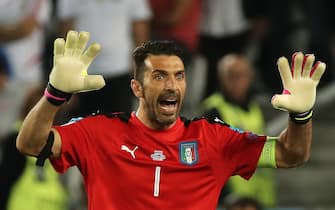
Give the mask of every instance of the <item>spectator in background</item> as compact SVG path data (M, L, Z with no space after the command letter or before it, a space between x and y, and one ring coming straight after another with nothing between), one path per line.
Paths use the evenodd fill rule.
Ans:
M263 35L266 24L260 13L262 13L263 7L252 8L253 12L249 10L249 5L263 0L204 0L203 15L200 27L200 52L207 62L207 74L205 91L204 96L206 97L220 89L218 85L219 83L216 72L216 67L218 62L221 57L229 53L243 53L249 42L250 38L257 39Z
M152 29L152 39L165 40L172 40L179 44L186 52L185 58L186 66L190 64L193 54L198 51L199 31L198 26L200 22L201 16L202 0L159 0L161 1L154 0L150 0L150 3L153 14Z
M263 210L263 208L261 204L256 200L252 198L248 197L243 197L229 196L225 201L224 205L226 210Z
M247 41L248 24L243 12L242 0L205 0L204 5L203 16L200 27L200 51L206 60L207 64L207 80L205 90L205 96L208 96L219 89L218 85L219 83L216 72L216 66L219 59L224 55L228 53L241 53L245 48Z
M217 68L217 76L219 80L220 91L214 93L207 98L203 102L205 113L208 117L218 117L232 126L256 133L264 133L264 123L263 114L260 107L254 100L252 96L252 84L254 76L251 65L245 56L234 54L228 54L219 61ZM249 181L245 180L240 177L236 176L231 177L228 183L221 193L221 199L231 193L237 195L241 195L253 197L267 207L274 207L276 202L276 196L272 171L272 169L263 168L259 168L254 175Z
M149 39L149 21L152 13L146 0L100 1L74 0L61 0L56 4L58 5L59 29L64 37L68 30L73 29L80 31L89 31L93 40L101 44L103 48L100 54L90 68L91 74L99 74L103 75L106 82L106 86L102 90L79 94L80 115L90 114L99 110L103 112L122 111L127 112L131 110L133 97L129 88L131 65L131 52L134 47Z
M50 5L49 0L17 0L13 1L9 0L0 0L0 44L8 57L8 61L11 68L11 74L6 86L0 94L0 113L1 111L0 124L1 130L7 132L10 127L18 117L18 111L28 90L36 85L39 85L42 79L41 59L44 41L44 28L49 21Z
M35 84L41 81L42 72L41 69L41 54L43 50L44 38L44 28L49 20L51 6L49 0L20 0L14 1L4 0L0 0L1 7L0 8L0 42L7 54L13 70L12 75L13 80L17 80L21 86L25 84Z
M25 117L38 100L43 95L44 86L40 86L29 90L29 91L21 107L21 111L20 116L16 124L12 126L11 132L6 135L1 142L2 160L0 163L0 210L17 210L21 209L42 210L64 210L68 209L68 195L65 187L62 183L58 174L54 170L48 160L46 162L43 169L43 174L38 174L35 164L36 159L33 157L28 157L18 152L16 148L16 138L21 124L21 120Z

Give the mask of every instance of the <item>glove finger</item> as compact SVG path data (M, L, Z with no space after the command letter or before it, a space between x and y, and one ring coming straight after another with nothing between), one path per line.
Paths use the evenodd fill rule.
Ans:
M88 48L81 57L81 61L87 66L89 66L96 56L97 56L101 49L101 46L99 44L95 43L94 43L88 47Z
M311 71L310 75L312 80L316 82L318 84L321 78L321 77L325 71L326 67L326 64L322 62L317 62Z
M78 40L78 32L71 30L67 33L67 35L65 43L65 48L64 55L67 56L72 56L76 46L76 44Z
M302 67L304 58L304 55L300 52L296 53L294 53L292 57L292 72L293 78L297 79L301 78L302 71Z
M298 52L296 52L292 54L291 61L291 72L292 78L294 73L293 71L295 63L295 56L296 56Z
M84 86L86 91L95 90L100 89L105 86L105 82L104 78L100 75L89 75L84 78Z
M57 38L54 42L54 66L56 62L56 60L59 56L63 56L65 47L65 40L62 38Z
M283 57L280 57L277 62L278 68L284 88L288 86L287 85L292 79L292 77L289 64L287 58Z
M62 38L57 38L54 42L54 55L59 56L59 55L63 55L64 53L65 44L65 40Z
M289 99L290 95L286 95L282 94L281 95L277 94L272 97L271 104L272 104L274 108L282 110L285 110L286 111L289 104Z
M303 68L302 77L308 78L310 77L310 73L312 68L312 66L315 60L315 56L312 54L307 54L309 55L305 55L304 62L305 60L305 65L304 63Z
M89 39L90 35L88 32L83 31L79 33L78 41L77 41L75 49L73 53L74 56L79 57L83 52Z

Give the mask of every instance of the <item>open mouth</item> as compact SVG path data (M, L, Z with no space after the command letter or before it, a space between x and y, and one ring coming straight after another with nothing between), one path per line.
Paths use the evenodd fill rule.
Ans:
M168 100L160 100L159 102L160 108L163 112L165 114L172 114L176 112L177 108L178 101L176 100L170 99L166 99Z
M174 115L178 110L179 99L180 97L178 93L173 91L164 91L158 98L159 109L162 115Z

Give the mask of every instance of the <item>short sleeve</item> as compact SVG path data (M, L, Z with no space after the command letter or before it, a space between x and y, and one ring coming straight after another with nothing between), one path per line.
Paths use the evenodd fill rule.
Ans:
M250 132L241 132L243 133L236 132L235 137L234 135L233 141L230 141L232 150L231 156L234 161L235 169L233 175L239 175L245 179L249 179L253 174L257 168L257 164L263 149L264 144L266 140L266 136L260 136Z
M59 132L61 139L61 154L59 158L51 158L50 160L52 164L56 171L60 173L64 173L69 167L73 166L77 166L82 172L85 171L87 164L87 159L89 152L89 141L92 137L90 134L89 130L86 125L87 120L83 119L76 122L71 122L67 124L60 126L54 126L53 128Z
M232 161L231 165L233 170L231 175L239 175L245 179L249 179L253 174L257 168L257 164L261 154L264 144L266 140L266 136L258 135L251 132L246 132L229 126L225 126L224 129L220 130L219 136L221 136L220 142L223 143L223 152L228 159Z

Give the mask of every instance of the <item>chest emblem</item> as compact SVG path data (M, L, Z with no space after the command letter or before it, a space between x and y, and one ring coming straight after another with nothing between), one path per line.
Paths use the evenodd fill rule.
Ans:
M179 154L180 162L187 165L192 165L198 162L199 157L198 156L198 143L195 141L192 141L188 142L181 142L179 145Z
M130 153L130 154L134 160L135 158L135 152L138 148L138 146L136 146L133 150L129 149L130 148L125 145L121 145L121 150L125 151L129 153Z
M151 159L155 161L162 161L166 159L166 157L163 153L163 151L157 150L156 149L152 155L151 153Z

